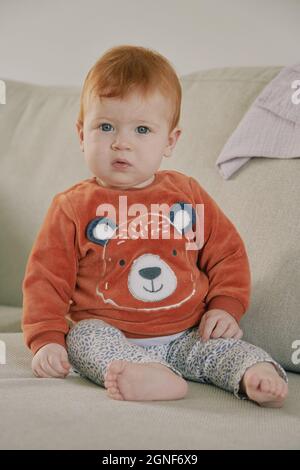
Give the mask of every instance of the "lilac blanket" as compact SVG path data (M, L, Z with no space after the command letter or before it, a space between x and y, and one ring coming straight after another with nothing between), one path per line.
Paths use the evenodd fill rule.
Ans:
M300 64L284 67L280 72L263 90L255 100L240 122L237 127L224 146L216 162L218 170L224 179L228 178L253 157L262 157L286 159L300 157Z

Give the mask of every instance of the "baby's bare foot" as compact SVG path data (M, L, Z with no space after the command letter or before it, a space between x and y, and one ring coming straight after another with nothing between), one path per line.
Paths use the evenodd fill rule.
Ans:
M118 400L142 401L161 400L174 400L182 398L186 395L188 388L187 382L182 378L166 366L159 363L135 363L122 360L114 360L109 365L105 376L105 380L104 384L107 389L107 393L109 397Z
M284 400L288 393L288 388L287 384L279 375L275 367L272 363L262 362L254 365L247 370L246 371L242 379L240 388L242 392L246 393L249 399L257 402L260 406L271 407L282 407Z

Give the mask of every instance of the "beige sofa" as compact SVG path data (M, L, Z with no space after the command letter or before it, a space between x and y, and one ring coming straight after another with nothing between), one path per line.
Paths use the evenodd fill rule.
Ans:
M0 106L0 210L1 224L0 239L1 253L0 276L0 345L4 364L0 365L1 393L0 407L1 425L0 449L295 449L300 447L300 364L297 343L300 339L300 252L299 248L300 222L300 160L254 158L226 182L218 172L215 163L223 146L259 92L280 71L281 67L243 67L202 71L182 77L183 94L182 125L183 131L173 157L165 160L163 168L173 168L195 177L214 198L237 227L246 244L251 265L252 285L251 304L242 322L245 339L265 348L288 370L290 393L283 409L265 409L249 401L240 401L229 393L212 386L189 382L189 393L184 400L153 402L122 402L109 399L104 389L72 373L65 379L37 379L31 370L32 353L24 346L20 325L22 298L21 284L28 255L45 213L54 194L91 175L86 168L77 140L75 125L79 101L79 88L46 87L5 80L7 89L6 104Z

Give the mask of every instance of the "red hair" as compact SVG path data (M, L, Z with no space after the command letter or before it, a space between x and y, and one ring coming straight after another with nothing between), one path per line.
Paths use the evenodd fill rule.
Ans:
M103 55L98 60L89 71L85 79L81 93L80 100L80 109L78 117L78 121L83 124L85 112L87 108L89 98L92 94L100 97L117 97L122 99L133 90L138 91L145 97L157 90L161 92L163 96L170 100L173 106L169 129L170 131L178 125L180 118L180 114L182 91L179 79L172 65L166 58L156 51L144 47L129 45L120 45L110 49Z

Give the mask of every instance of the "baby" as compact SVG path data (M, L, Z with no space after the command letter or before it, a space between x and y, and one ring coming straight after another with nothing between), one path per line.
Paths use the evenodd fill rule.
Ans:
M23 282L23 316L22 321L25 343L33 351L32 370L37 377L67 377L71 367L84 377L105 388L109 397L119 400L173 400L185 397L188 390L187 380L215 385L233 393L238 398L251 400L262 406L281 407L288 392L286 373L281 366L260 348L243 341L239 321L249 306L250 286L249 264L244 244L235 227L196 179L177 171L159 170L163 157L170 157L182 131L178 126L181 103L181 87L176 72L166 58L154 51L141 47L125 45L112 48L101 57L88 73L82 91L77 128L81 150L93 176L74 185L54 197L30 254Z

